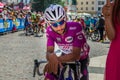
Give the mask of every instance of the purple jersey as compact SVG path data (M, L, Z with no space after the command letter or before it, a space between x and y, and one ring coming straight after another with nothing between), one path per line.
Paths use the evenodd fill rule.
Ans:
M81 58L79 59L84 59L88 56L89 50L89 46L86 41L86 39L83 32L82 27L79 23L75 22L66 22L66 30L64 34L65 35L61 35L55 32L50 28L52 27L48 27L47 30L47 46L55 46L55 42L57 44L59 48L63 53L68 54L72 52L73 48L73 47L77 47L81 48Z

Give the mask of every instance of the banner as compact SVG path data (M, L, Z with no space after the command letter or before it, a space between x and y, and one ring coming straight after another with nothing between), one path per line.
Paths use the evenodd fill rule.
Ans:
M2 33L8 31L12 31L13 27L13 25L15 25L17 29L17 30L22 29L26 28L25 27L24 25L25 19L17 19L14 21L10 19L5 20L1 19L0 20L0 33Z
M3 21L3 19L0 19L0 32L5 32Z

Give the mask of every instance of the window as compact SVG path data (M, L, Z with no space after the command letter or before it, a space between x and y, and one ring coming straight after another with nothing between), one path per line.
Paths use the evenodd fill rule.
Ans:
M101 1L98 1L98 5L101 5Z
M83 10L83 7L81 7L81 10Z
M101 7L98 7L98 11L101 11Z
M94 1L92 1L92 4L94 4Z
M81 5L83 5L83 2L81 2Z
M88 4L88 2L85 3Z
M71 0L67 0L67 4L70 5L72 4L72 1ZM51 0L49 0L49 1L50 1Z
M72 0L72 5L77 5L77 1L76 0Z
M86 7L86 10L88 10L88 7Z
M104 1L98 1L98 5L104 5Z
M94 10L94 7L92 7L92 10Z
M100 2L103 4L101 5L104 5L104 1Z

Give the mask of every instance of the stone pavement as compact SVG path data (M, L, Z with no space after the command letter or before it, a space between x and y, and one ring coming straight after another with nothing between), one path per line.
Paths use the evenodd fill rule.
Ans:
M91 44L91 41L88 41L89 45L90 43L91 49L90 54L90 58L89 73L89 78L90 76L89 80L103 80L104 78L104 72L105 66L107 55L109 48L109 44L110 44L109 40L107 40L103 43L97 42L92 42Z
M102 56L93 58L91 58L91 62L89 66L91 67L89 67L90 69L90 74L89 74L90 76L90 80L103 80L104 76L104 71L106 58L106 55Z
M38 80L38 77L33 78L33 70L34 62L33 64L34 59L45 59L45 52L46 46L45 41L46 43L46 39L45 34L43 37L25 36L23 31L19 31L19 32L7 34L7 35L0 36L0 70L0 80ZM109 41L104 42L106 43L101 43L89 41L88 42L91 48L90 53L90 66L89 64L90 79L88 80L103 80L103 76L105 64L106 57L109 47ZM42 76L40 80L43 80Z

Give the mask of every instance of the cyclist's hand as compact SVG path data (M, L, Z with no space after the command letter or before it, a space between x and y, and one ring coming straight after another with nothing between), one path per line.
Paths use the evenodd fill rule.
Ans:
M48 63L47 63L44 68L43 71L43 72L45 76L48 72Z
M48 55L49 60L44 69L44 74L45 72L57 74L59 62L56 55L53 53Z

